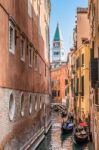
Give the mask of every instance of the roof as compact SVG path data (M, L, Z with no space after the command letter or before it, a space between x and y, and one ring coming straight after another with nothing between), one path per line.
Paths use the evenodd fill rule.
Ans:
M58 22L57 25L54 37L54 41L63 41L63 38Z
M61 66L54 68L51 69L51 73L52 72L59 70L63 68L67 69L67 63L65 62L66 63L61 65Z
M77 9L77 13L88 13L88 8L84 8L78 7Z

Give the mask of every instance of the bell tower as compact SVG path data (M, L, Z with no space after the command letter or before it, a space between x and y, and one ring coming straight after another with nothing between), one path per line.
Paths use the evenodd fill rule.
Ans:
M66 57L65 52L63 44L63 37L58 23L57 25L54 37L53 41L52 54L52 58L50 59L52 59L51 63L51 67L54 68L58 67L66 62L65 58L66 60Z

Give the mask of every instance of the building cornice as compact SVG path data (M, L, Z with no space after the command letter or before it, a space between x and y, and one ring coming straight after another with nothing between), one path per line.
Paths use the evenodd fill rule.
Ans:
M49 0L47 0L48 6L48 11L50 17L51 9L51 1Z

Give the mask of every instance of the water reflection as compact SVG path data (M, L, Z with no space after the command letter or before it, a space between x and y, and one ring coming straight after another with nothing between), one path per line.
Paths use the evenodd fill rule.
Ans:
M55 113L53 113L52 116L52 127L47 135L44 140L37 149L38 150L93 150L92 146L91 145L90 143L86 145L85 145L78 146L80 145L74 145L72 141L72 135L70 134L62 134L61 129L61 125L62 119L59 114ZM88 148L91 147L92 149Z

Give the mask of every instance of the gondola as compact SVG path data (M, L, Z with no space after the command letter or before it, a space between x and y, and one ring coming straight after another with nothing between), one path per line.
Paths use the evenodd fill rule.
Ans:
M73 130L74 125L73 122L72 122L68 120L67 121L62 123L62 132L65 133L71 133Z
M88 133L84 127L79 126L74 129L73 138L73 142L76 144L82 144L88 142Z

